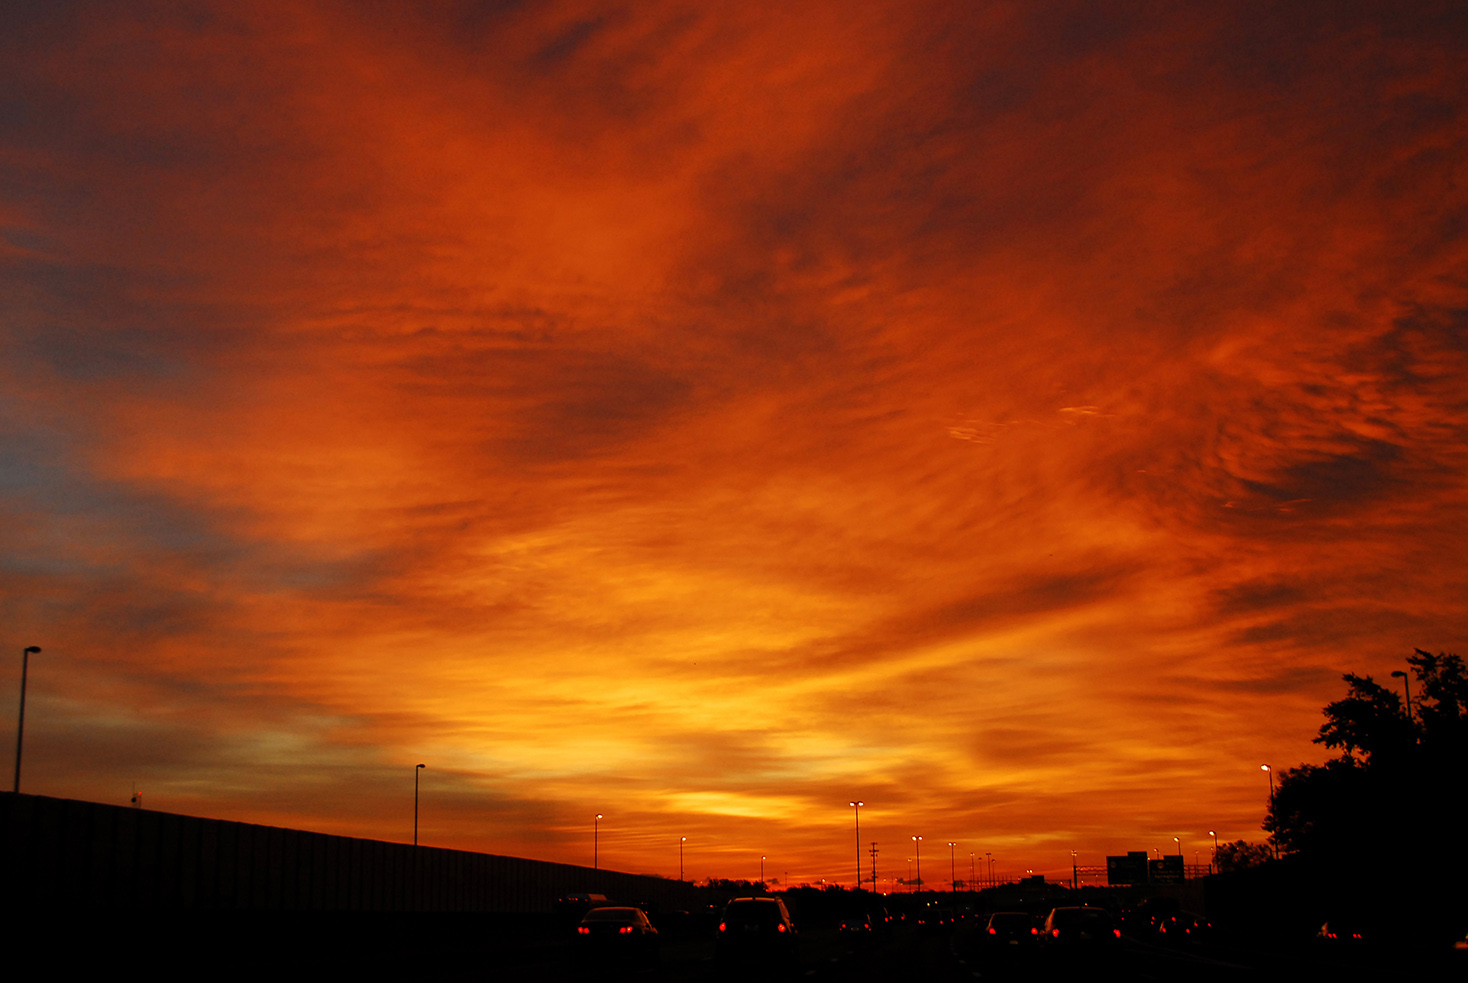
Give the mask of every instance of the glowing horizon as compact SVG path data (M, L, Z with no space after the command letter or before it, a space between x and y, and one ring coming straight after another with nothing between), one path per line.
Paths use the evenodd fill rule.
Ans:
M680 836L689 878L770 876L851 881L854 798L882 877L903 875L910 835L1055 876L1124 851L1259 838L1267 791L1258 767L1325 760L1313 738L1346 670L1384 676L1416 648L1463 651L1468 456L1465 27L1449 6L1110 11L1083 4L879 5L407 5L374 14L328 3L136 7L15 3L0 18L0 602L13 654L32 643L23 791L126 803L135 783L148 807L402 841L411 835L412 766L423 761L421 843L589 864L592 815L601 812L601 866L676 877ZM1 726L13 726L19 668L0 673Z

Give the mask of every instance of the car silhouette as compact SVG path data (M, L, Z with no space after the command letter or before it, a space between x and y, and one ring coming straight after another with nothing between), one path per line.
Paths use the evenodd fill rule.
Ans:
M773 969L794 967L798 962L798 934L782 899L767 897L747 897L730 900L717 927L717 954L725 962L757 962Z
M621 960L646 962L655 961L660 957L660 942L658 932L640 908L607 906L590 909L576 927L576 939L580 955L585 959L601 961Z
M1115 926L1109 913L1105 909L1092 907L1063 907L1053 909L1045 920L1042 935L1047 945L1054 947L1100 946L1114 944L1120 937L1120 931Z
M996 912L991 915L985 928L980 935L980 942L989 945L1001 945L1027 947L1037 945L1039 941L1039 926L1036 918L1025 912Z

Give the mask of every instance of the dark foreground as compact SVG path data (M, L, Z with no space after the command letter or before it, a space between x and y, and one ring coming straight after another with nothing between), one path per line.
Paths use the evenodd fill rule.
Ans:
M1129 980L1254 981L1468 980L1468 951L1442 947L1426 952L1388 945L1263 947L1223 936L1198 947L1169 948L1127 937L1093 950L1062 951L1036 946L986 946L973 923L940 933L922 934L908 921L866 940L842 939L834 928L802 927L798 964L759 960L731 966L720 962L711 930L689 928L665 930L656 961L579 954L572 929L539 916L346 914L265 916L188 913L129 918L114 915L19 912L6 920L6 950L50 975L140 973L150 979L294 979L578 981L617 980L669 983L710 980L927 981L1125 979Z

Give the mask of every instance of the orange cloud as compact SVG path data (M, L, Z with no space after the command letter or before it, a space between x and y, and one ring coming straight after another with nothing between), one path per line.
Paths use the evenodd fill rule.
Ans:
M423 761L428 842L584 862L589 816L602 811L608 864L670 874L684 834L696 876L753 876L761 854L794 879L846 877L851 797L894 870L914 834L997 854L1014 871L1191 838L1260 836L1259 762L1319 759L1310 739L1344 669L1380 671L1413 647L1451 648L1463 613L1465 418L1462 51L1431 11L1337 11L1322 19L1242 5L1156 14L1057 4L954 9L562 4L363 12L333 4L130 14L81 6L14 7L0 64L0 417L3 616L38 645L26 774L30 790L121 802L136 781L152 806L392 838L405 833L407 775Z

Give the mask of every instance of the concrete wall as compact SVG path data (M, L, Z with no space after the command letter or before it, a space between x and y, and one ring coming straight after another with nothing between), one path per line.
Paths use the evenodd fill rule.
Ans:
M160 910L537 912L550 910L556 898L572 893L601 893L614 900L650 902L662 908L690 910L716 900L709 891L671 880L541 861L362 839L26 794L0 793L0 880L10 898L24 907Z

